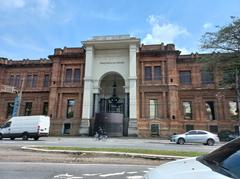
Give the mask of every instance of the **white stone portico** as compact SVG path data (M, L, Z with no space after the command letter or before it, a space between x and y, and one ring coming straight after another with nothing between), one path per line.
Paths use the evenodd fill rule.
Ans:
M136 57L137 51L139 47L140 40L134 37L130 37L129 35L119 35L115 36L96 36L89 40L82 42L84 47L86 51L85 67L84 90L83 98L82 121L80 126L79 133L83 135L89 135L90 120L94 118L94 113L98 111L94 106L94 100L98 100L100 91L101 90L100 86L101 80L106 74L111 73L115 73L120 75L124 80L124 92L129 95L129 114L128 135L137 135L137 125L136 127L137 109L136 95L137 91L136 86L137 81L136 66Z

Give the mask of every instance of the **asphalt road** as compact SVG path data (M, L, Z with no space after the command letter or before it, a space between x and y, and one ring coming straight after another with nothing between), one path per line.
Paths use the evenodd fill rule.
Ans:
M141 179L145 173L155 166L157 166L167 161L156 161L149 163L149 161L143 161L139 159L134 159L118 158L112 159L107 157L99 158L86 158L78 156L63 154L38 153L27 151L23 151L19 148L23 146L70 146L92 148L104 148L102 147L111 148L136 148L153 149L170 150L193 151L209 152L221 146L223 144L218 144L214 146L207 146L200 144L193 144L179 145L171 143L167 140L151 139L125 138L111 138L105 141L97 141L89 137L45 137L47 138L42 138L38 141L31 140L23 141L20 139L13 140L5 139L0 141L0 178L3 179L70 179L92 178L97 179L97 178L132 179Z
M103 164L75 164L53 163L38 163L16 162L0 162L0 178L3 179L83 179L81 178L88 179L96 179L100 178L113 179L142 179L145 173L152 169L152 167L147 165L148 166L138 165L125 165Z
M168 140L150 139L128 138L111 138L105 141L97 141L94 139L90 137L44 137L36 141L33 140L23 141L20 139L16 139L12 141L8 139L4 139L0 142L0 146L15 146L13 147L19 146L17 147L26 146L72 146L76 147L95 148L131 148L152 149L167 150L188 151L209 152L221 146L223 144L217 144L213 146L208 146L200 144L188 144L180 145L173 143L169 142Z

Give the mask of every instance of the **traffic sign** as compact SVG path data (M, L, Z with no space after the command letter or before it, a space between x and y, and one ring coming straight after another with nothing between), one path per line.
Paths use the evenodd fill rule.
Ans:
M4 85L0 85L0 92L10 93L14 93L15 91L15 90L14 86Z

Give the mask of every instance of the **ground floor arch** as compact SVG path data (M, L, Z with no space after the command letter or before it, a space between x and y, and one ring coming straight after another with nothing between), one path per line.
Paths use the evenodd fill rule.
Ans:
M94 107L93 111L94 115L91 124L91 129L94 133L97 129L97 128L101 127L111 136L127 136L128 130L129 107L129 95L125 89L125 81L123 77L119 73L115 72L108 72L101 77L99 81L99 93L94 93L93 101Z

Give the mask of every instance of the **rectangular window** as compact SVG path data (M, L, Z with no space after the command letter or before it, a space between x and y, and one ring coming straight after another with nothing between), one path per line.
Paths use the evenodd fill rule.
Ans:
M71 124L69 123L64 123L63 135L64 134L70 134Z
M202 84L213 84L214 82L214 78L213 71L205 70L203 70L202 72L201 70L201 74Z
M14 86L16 87L20 87L20 75L16 75L15 79L15 83Z
M192 119L192 105L190 101L186 101L182 102L183 107L183 111L184 119Z
M144 70L145 74L144 72L145 78L145 80L148 80L146 81L151 80L152 80L152 67L145 67L145 72Z
M186 125L185 128L186 128L186 132L191 131L189 130L194 130L194 125Z
M215 120L215 116L214 105L214 101L207 101L205 102L206 112L209 120Z
M237 107L237 102L235 101L229 101L229 109L230 115L232 118L236 118L238 114Z
M27 87L32 87L33 76L32 75L28 75L27 78Z
M192 80L191 82L191 71L181 71L179 72L180 80L180 84L185 84L186 85L191 84Z
M68 100L67 101L67 116L66 114L67 118L73 118L74 117L74 113L75 101L74 99L70 99Z
M161 66L154 66L154 80L161 80Z
M157 116L157 108L158 110L157 100L155 99L150 99L149 103L150 101L149 106L150 104L149 109L149 115L150 119L155 119Z
M151 136L159 136L159 124L151 124L151 128L150 126L151 130Z
M42 114L47 116L48 114L48 102L44 102L43 105L43 113Z
M10 102L12 103L8 103L7 105L7 109L6 118L8 119L12 117L13 110L14 106L14 103Z
M10 86L14 86L14 75L11 75L9 79L9 84Z
M65 82L71 82L72 80L72 69L66 69L65 80Z
M49 84L50 78L49 74L45 74L44 76L44 80L43 85L45 87L49 87Z
M24 115L26 116L30 116L32 112L32 102L26 102L25 104L25 108Z
M32 86L34 89L37 85L37 81L38 77L37 75L33 75Z
M74 72L74 82L80 82L80 69L75 69Z

